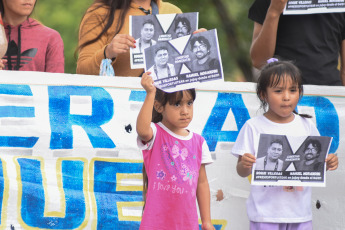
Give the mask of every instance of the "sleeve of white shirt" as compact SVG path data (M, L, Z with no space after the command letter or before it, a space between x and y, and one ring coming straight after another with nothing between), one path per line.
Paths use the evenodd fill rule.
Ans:
M310 135L313 136L320 136L320 134L316 126L311 119L307 119L307 120L309 123L311 131L310 129Z
M157 131L157 129L154 123L151 122L151 127L153 132L153 136L151 140L149 142L145 143L144 144L142 140L141 140L139 136L137 136L137 145L140 150L147 150L151 149L155 140L156 135Z
M248 123L245 123L241 129L238 135L235 143L231 151L232 154L237 157L241 156L245 153L250 153L254 155L255 155L254 145L253 132L253 131Z
M209 150L209 148L205 140L204 141L202 145L202 155L201 164L209 164L213 162L211 154Z

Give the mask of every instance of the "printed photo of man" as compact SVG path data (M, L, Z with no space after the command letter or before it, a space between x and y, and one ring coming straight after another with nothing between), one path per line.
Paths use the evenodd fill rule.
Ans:
M212 58L211 55L211 45L209 41L206 37L202 36L196 36L191 39L190 43L191 45L191 49L195 56L195 58L192 62L191 68L193 72L197 71L201 71L214 69L219 68L220 64L218 60L216 58Z
M133 49L133 53L143 53L145 49L156 44L157 43L153 38L155 31L155 29L153 21L150 19L143 22L141 30L141 34L140 38L136 39L136 48Z
M175 26L174 31L176 35L177 38L188 35L192 34L191 33L191 28L190 21L185 17L179 17L175 19Z
M283 143L280 139L276 139L272 141L271 142L267 150L267 152L266 156L256 159L256 165L255 170L259 170L278 171L282 171L283 167L283 162L280 158L283 152Z
M316 172L314 171L322 172L324 168L324 162L321 160L319 158L321 154L321 144L319 140L313 139L308 139L305 144L305 146L303 152L302 160L300 165L299 166L299 171L305 171Z
M175 70L175 68L173 64L168 63L169 59L169 55L168 50L166 46L159 46L155 51L154 59L155 63L148 71L151 72L151 75L154 81L155 80L160 79L168 77L175 76L176 75Z

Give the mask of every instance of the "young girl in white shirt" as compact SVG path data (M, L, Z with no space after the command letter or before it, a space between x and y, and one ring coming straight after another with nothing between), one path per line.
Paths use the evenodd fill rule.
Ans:
M243 177L248 177L251 173L253 164L256 162L255 153L255 146L258 142L260 134L271 134L293 136L319 136L320 134L308 115L298 114L295 110L296 106L303 94L303 87L300 72L296 66L290 62L286 61L279 61L276 59L270 59L268 64L262 70L257 85L257 95L265 112L265 114L249 119L242 128L232 149L232 154L238 157L237 170L238 174ZM279 230L283 229L296 230L312 230L311 187L259 186L251 185L251 190L247 202L247 212L250 222L250 230ZM334 154L329 154L326 160L327 170L335 170L338 166L338 157Z

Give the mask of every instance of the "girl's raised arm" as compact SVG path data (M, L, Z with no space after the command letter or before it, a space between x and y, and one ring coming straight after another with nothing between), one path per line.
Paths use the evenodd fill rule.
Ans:
M137 118L136 129L138 135L142 141L147 142L152 139L153 135L153 132L151 126L150 126L152 118L152 111L156 92L156 88L153 84L154 82L152 78L149 74L151 73L149 72L143 74L141 81L141 85L142 85L146 92L146 96L144 102L140 111Z

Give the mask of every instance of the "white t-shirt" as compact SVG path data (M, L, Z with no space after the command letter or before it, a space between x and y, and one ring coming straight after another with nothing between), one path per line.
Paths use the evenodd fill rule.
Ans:
M250 221L257 222L284 223L299 223L312 220L311 197L311 187L294 187L272 186L259 186L251 185L251 189L250 194L247 200L247 213ZM246 122L240 131L235 144L232 149L232 154L237 157L246 153L250 153L255 155L255 147L258 146L260 134L268 134L294 136L318 136L320 135L316 127L310 119L295 115L294 120L288 123L276 123L269 120L265 116L261 115L250 119Z

